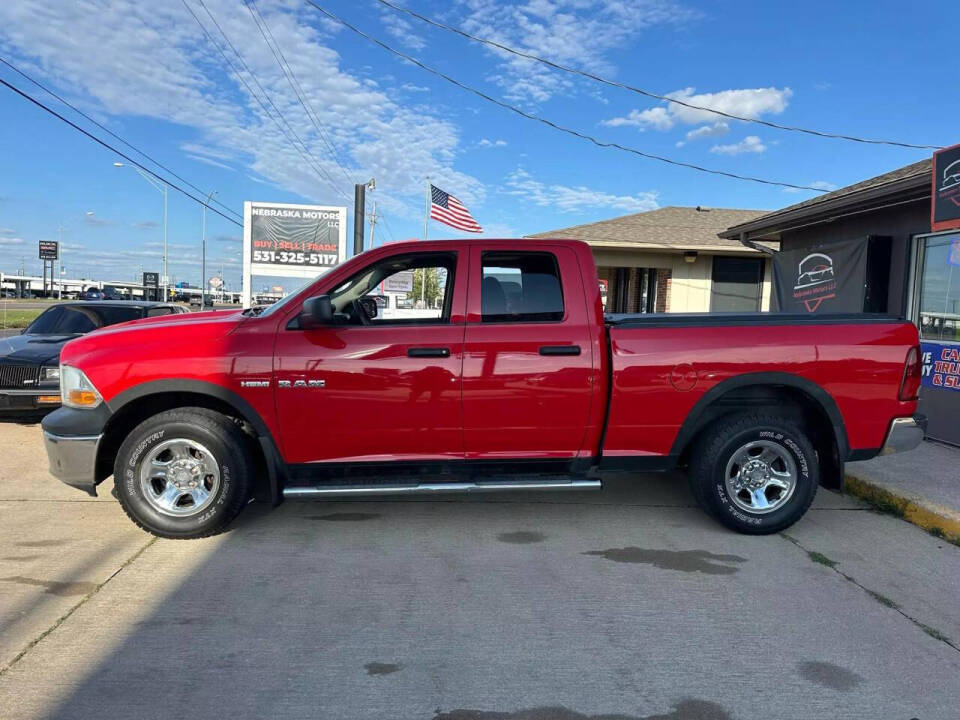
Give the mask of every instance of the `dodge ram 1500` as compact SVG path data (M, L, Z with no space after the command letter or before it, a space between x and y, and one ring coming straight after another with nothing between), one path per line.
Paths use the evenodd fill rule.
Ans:
M917 329L899 318L868 315L713 314L604 315L594 262L587 244L561 240L469 240L393 244L357 255L264 311L211 312L143 320L98 330L63 347L60 374L63 406L42 421L52 475L91 494L112 473L119 503L134 522L156 535L186 539L222 531L253 496L278 504L283 498L320 498L513 489L583 489L599 487L606 471L650 472L685 467L694 497L706 511L734 530L754 534L778 532L802 517L820 485L842 487L844 461L910 449L923 438L925 421L915 414L921 369ZM412 275L423 279L420 293L404 291ZM375 302L393 288L404 303Z

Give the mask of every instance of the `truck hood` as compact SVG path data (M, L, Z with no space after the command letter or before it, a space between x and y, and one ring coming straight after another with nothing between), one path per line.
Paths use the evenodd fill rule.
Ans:
M133 345L150 345L165 339L176 340L188 334L195 338L200 337L211 340L227 335L248 318L239 311L217 311L163 316L132 321L104 327L67 343L61 356L63 362L69 363L70 359L95 351L107 348L126 347Z

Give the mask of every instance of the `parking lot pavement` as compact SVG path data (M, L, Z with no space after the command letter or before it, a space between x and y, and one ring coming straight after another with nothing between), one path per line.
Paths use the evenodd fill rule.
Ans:
M953 718L960 703L960 549L896 519L872 513L856 501L822 491L807 517L783 535L747 538L727 531L695 509L680 477L630 476L610 479L604 492L286 504L275 510L252 505L226 535L202 541L157 541L133 528L109 494L92 502L46 475L37 427L0 425L0 618L3 641L0 662L0 718L343 718L453 720L678 720L686 718Z

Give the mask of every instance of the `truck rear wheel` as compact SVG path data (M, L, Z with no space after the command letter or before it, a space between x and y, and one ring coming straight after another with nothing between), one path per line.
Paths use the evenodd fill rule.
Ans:
M119 449L114 470L116 495L127 515L140 527L157 536L174 539L207 537L223 531L242 509L248 500L252 471L254 466L244 433L232 420L218 413L202 408L183 408L163 412L142 422L128 436Z
M689 472L689 480L694 497L704 510L732 529L749 534L769 534L785 529L801 518L814 500L820 475L818 460L813 444L798 424L791 419L768 414L741 413L721 418L703 437L692 457Z

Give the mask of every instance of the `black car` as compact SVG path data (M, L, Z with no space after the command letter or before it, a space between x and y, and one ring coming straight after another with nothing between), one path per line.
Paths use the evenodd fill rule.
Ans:
M184 313L186 309L178 305L153 302L99 302L71 302L54 305L43 312L20 334L0 339L0 418L21 418L33 416L58 407L60 403L59 366L60 350L67 341L102 327L144 318Z

